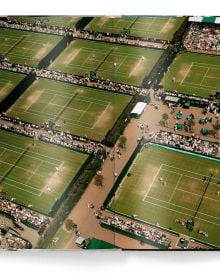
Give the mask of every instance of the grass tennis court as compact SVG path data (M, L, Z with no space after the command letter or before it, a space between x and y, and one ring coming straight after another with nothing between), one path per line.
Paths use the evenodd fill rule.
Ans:
M119 18L112 18L105 16L107 17L96 17L87 25L85 29L88 30L100 32L107 32L115 34L119 34L123 32L124 29L130 30L130 35L138 37L153 38L161 39L170 40L172 39L174 34L179 28L183 22L185 18L183 17L156 17L152 16L144 17L131 17L127 16Z
M220 89L220 57L218 56L185 52L177 55L170 67L170 71L168 71L162 81L162 83L166 90L176 90L180 92L191 94L195 94L203 97L207 97L211 94L215 94L216 90ZM175 76L175 81L172 80Z
M27 64L31 66L37 66L40 61L47 55L62 38L59 36L46 34L38 33L16 30L1 28L0 31L0 54L10 60L10 62L14 63Z
M74 40L51 65L50 69L64 72L84 75L90 73L90 71L97 71L97 76L105 79L109 79L118 82L122 82L135 85L141 85L144 78L151 70L162 54L162 50L148 49L144 48L127 46L110 44L110 43L95 42L83 40Z
M219 230L220 232L220 196L216 195L218 189L217 184L220 180L220 161L190 154L185 152L177 151L157 145L151 144L143 149L137 156L130 168L121 182L117 191L110 205L111 209L117 212L128 215L137 215L137 219L154 224L156 224L160 226L214 245L220 247ZM194 215L197 206L202 197L205 186L203 179L204 176L208 176L211 172L213 175L195 218L195 225L193 231L189 232L185 227L176 222L176 219L182 221L186 221ZM197 233L199 229L208 233L208 238Z
M40 23L43 24L50 26L66 27L73 28L78 21L79 21L81 17L77 16L9 16L9 19L12 21L22 22L27 23L36 24Z
M7 192L7 198L9 199L13 198L15 202L25 206L32 205L33 209L45 214L49 213L54 204L61 196L68 186L71 181L77 173L82 165L88 157L88 155L69 150L53 145L33 140L29 138L17 135L16 134L0 130L0 189Z
M23 74L11 72L10 71L0 70L0 102L15 88L17 84L22 81L23 78L24 80L25 75Z
M8 116L18 117L23 120L37 124L41 124L48 121L48 119L53 120L61 131L68 131L76 135L82 136L86 136L95 140L102 140L108 131L112 126L131 99L130 96L119 94L115 94L106 91L77 86L66 83L58 82L47 79L38 79L33 83L11 107L7 112Z

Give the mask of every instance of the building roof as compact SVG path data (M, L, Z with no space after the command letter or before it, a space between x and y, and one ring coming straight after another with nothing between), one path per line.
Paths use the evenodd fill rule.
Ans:
M166 96L165 101L171 102L175 102L175 103L179 102L179 98L178 97L170 96Z
M131 112L131 114L135 114L140 115L143 111L145 108L147 104L148 103L142 102L138 102L135 106Z

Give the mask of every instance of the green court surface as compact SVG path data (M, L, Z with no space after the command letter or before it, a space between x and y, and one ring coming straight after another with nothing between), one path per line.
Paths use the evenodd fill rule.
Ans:
M0 130L0 190L7 192L6 198L11 199L16 203L31 207L35 210L47 215L51 210L54 204L61 196L88 157L88 155L69 150L53 145L44 143L39 141L35 141L29 138L12 133Z
M215 94L216 90L220 89L220 56L202 54L186 52L178 54L174 61L172 63L169 70L166 74L162 81L162 83L166 90L176 90L188 94L193 94L204 97L207 97L211 94Z
M102 140L108 131L113 125L119 116L131 99L131 97L126 95L112 93L107 91L88 88L50 80L48 79L38 79L31 85L15 103L11 106L7 112L8 116L18 117L23 120L34 123L39 124L46 122L50 119L56 123L58 129L64 131L68 131L76 135L82 136L86 136L95 140Z
M107 16L105 17L96 17L87 25L85 29L88 30L100 32L107 32L115 34L119 34L125 31L130 31L130 35L132 36L150 38L155 38L160 39L171 40L174 34L179 28L183 22L185 18L183 17L156 17L152 16L142 17L131 17L127 16L119 18L112 18Z
M47 248L48 249L64 249L65 247L69 242L73 234L72 232L69 232L61 228L60 228L55 235L53 239Z
M0 70L0 102L3 101L3 100L16 86L20 82L25 78L25 76L24 74L16 73L4 70Z
M90 71L96 71L99 78L108 79L118 82L122 82L134 85L141 85L144 78L150 72L162 53L162 50L152 49L119 45L115 45L110 43L95 42L77 39L71 42L71 43L54 62L50 67L50 69L64 72L84 75L90 73Z
M48 26L68 27L70 28L74 27L81 17L79 16L9 16L8 18L12 21L22 22L26 23L37 24L39 23L44 24Z
M109 207L115 211L129 216L136 215L136 219L159 226L208 243L220 247L220 240L219 236L220 228L220 196L217 195L218 187L217 185L220 180L220 161L200 156L193 155L189 153L174 150L156 145L150 144L141 151L137 156L121 181L115 195L111 200ZM181 225L177 221L186 221L195 216L195 225L192 232L188 231L185 226ZM203 179L205 175L208 178L212 173L212 177L206 191L203 197L203 193L207 183ZM208 233L208 238L198 233L199 230ZM195 212L201 200L201 203L197 213Z
M87 246L86 245L86 249L115 249L120 248L112 244L102 240L94 238L93 238L91 239L90 239Z
M63 38L59 36L46 34L38 33L16 30L1 28L0 31L0 54L9 59L11 63L27 64L31 66L36 66L54 47L54 46Z

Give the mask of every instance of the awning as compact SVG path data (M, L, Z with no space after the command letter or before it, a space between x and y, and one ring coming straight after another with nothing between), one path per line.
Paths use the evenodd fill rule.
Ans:
M165 99L165 101L169 102L178 103L179 102L179 98L174 96L166 96Z
M192 16L194 17L189 17L189 21L193 22L197 22L210 23L220 24L220 17L210 16L211 17L197 16Z
M131 114L141 115L147 104L148 103L142 102L138 102L135 106L131 112Z
M75 241L76 244L79 245L83 245L85 243L86 239L85 238L80 236L81 237L78 237Z

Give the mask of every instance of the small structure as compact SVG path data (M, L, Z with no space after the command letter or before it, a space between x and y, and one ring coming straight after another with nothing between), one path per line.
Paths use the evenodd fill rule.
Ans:
M180 98L179 97L171 96L167 95L165 98L164 102L166 103L164 104L178 105L180 100Z
M77 239L75 241L75 242L80 248L84 248L86 245L86 238L85 238L81 236L77 237Z
M145 109L145 108L147 104L148 103L142 102L138 102L135 106L131 112L131 116L135 118L139 118Z

